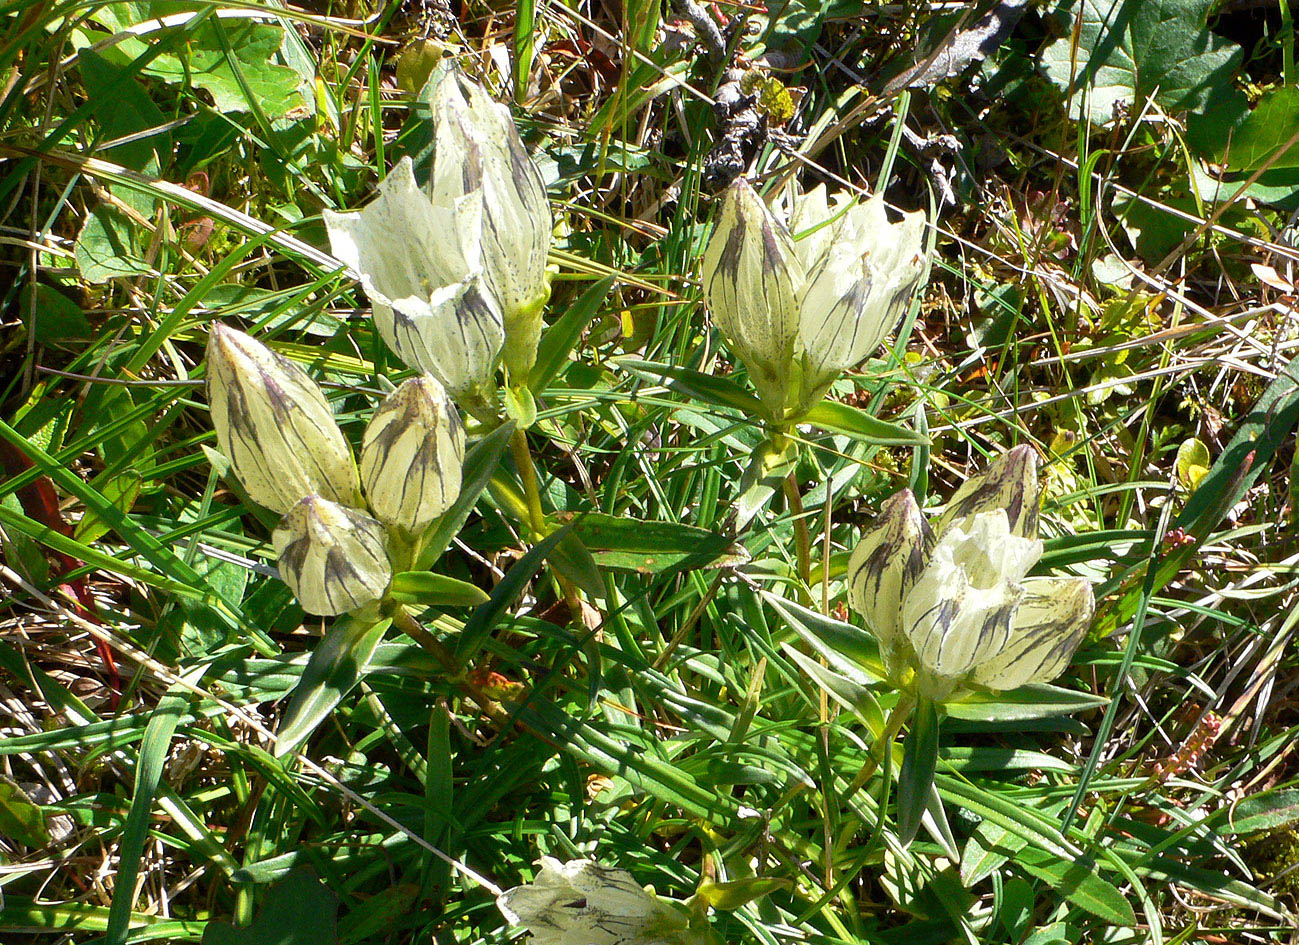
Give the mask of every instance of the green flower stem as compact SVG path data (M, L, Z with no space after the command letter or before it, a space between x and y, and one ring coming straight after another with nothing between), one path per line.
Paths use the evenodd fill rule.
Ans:
M523 484L530 526L534 540L545 535L546 531L545 515L542 507L536 468L532 458L525 431L517 428L511 435L510 449Z
M890 711L879 737L875 739L866 760L861 769L841 798L845 802L866 784L878 769L891 745L905 723L909 720L916 705L916 697L911 691L901 691L898 701Z
M794 517L793 523L795 532L798 574L805 587L809 580L811 568L811 539L805 516L795 472L791 471L784 481L783 490L789 508Z

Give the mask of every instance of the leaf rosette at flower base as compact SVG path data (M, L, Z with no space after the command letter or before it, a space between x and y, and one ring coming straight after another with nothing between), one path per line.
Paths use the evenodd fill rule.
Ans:
M744 179L739 179L724 193L715 228L702 256L703 289L714 321L747 369L770 421L781 426L796 421L815 406L842 372L864 361L897 325L906 304L924 274L926 262L923 246L924 212L907 213L899 223L889 223L880 195L859 203L840 193L831 202L823 185L794 199L788 226L772 212Z
M1029 683L1050 681L1063 672L1090 626L1095 604L1089 581L1076 577L1026 577L1043 553L1037 534L1039 486L1036 455L1024 445L1001 455L957 491L932 530L909 489L892 496L860 538L848 565L850 603L880 642L881 653L894 684L914 688L921 697L941 702L957 698L974 686L1003 692Z

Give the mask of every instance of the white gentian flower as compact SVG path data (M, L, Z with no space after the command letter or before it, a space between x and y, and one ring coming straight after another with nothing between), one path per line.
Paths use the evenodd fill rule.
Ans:
M278 572L307 613L330 616L354 611L383 597L391 581L392 569L387 554L387 532L382 524L364 513L335 503L311 494L292 507L273 532L272 543L278 558Z
M710 941L708 932L690 928L687 912L638 884L625 870L605 867L588 860L574 860L566 863L544 856L538 862L541 868L532 883L504 891L496 902L507 920L530 931L534 945L704 945Z
M211 326L207 348L207 397L220 451L230 460L232 470L255 502L283 514L305 496L315 494L346 505L361 505L360 485L351 449L334 419L332 411L320 389L300 368L244 333L217 323Z
M465 77L456 67L447 64L433 87L430 98L434 151L430 184L433 203L446 206L473 192L483 193L482 250L485 276L506 320L507 347L515 343L509 336L516 331L516 321L535 321L539 330L541 309L550 293L545 269L554 224L540 173L522 145L509 107L493 100L485 89Z
M724 194L715 230L703 254L703 287L715 321L747 368L773 422L797 418L815 406L842 371L862 362L894 328L925 270L923 211L906 214L901 222L889 224L880 195L860 204L838 194L832 208L823 185L794 200L789 228L777 218L744 179L738 179Z
M452 505L460 493L465 437L459 414L440 383L429 374L405 381L378 406L365 430L360 457L360 469L371 511L383 523L417 534Z
M1090 584L1084 578L1025 577L1041 556L1042 544L1037 537L1039 487L1035 453L1023 445L1005 453L959 489L939 519L937 533L931 531L909 489L888 499L876 521L865 530L851 557L848 572L850 601L879 640L886 665L897 680L913 669L920 694L938 700L947 699L968 684L1004 691L1032 682L1048 682L1065 669L1091 623L1095 603Z
M394 353L409 366L431 373L459 400L476 403L487 400L495 386L494 376L505 333L500 304L484 274L480 245L483 222L483 195L478 189L442 203L432 202L416 182L410 157L401 159L379 186L378 197L360 212L323 212L333 254L360 274L361 283L372 304L377 329Z

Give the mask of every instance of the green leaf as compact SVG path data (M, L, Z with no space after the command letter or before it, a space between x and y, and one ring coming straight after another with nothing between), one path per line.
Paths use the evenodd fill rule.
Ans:
M157 174L169 163L172 147L170 134L148 134L152 129L166 125L166 118L134 76L130 66L121 66L88 48L80 51L77 58L78 66L94 116L105 141L129 138L126 142L100 152L102 157L133 170Z
M1238 835L1245 835L1286 826L1299 820L1299 790L1283 790L1279 791L1267 791L1244 798L1231 809L1227 823L1230 830Z
M27 285L22 295L23 315L29 329L40 344L62 346L73 340L92 338L94 332L81 306L75 301L53 287L39 283Z
M1231 169L1239 171L1254 171L1266 164L1273 168L1299 168L1299 143L1289 143L1299 128L1299 89L1283 86L1266 91L1249 115L1233 133L1228 146L1223 149L1221 157Z
M644 574L656 574L671 570L730 567L746 562L749 556L745 550L724 536L701 528L677 523L645 521L632 518L594 513L582 514L562 513L557 517L562 521L572 520L575 533L591 552L597 564L611 568L637 571Z
M1069 96L1070 116L1104 124L1114 119L1115 107L1125 102L1133 116L1141 111L1146 99L1153 98L1165 112L1200 111L1214 92L1229 85L1243 58L1240 46L1207 30L1207 21L1213 0L1083 0L1067 8L1080 22L1070 23L1065 36L1047 47L1041 57L1048 77ZM1077 49L1070 27L1076 27Z
M1131 927L1136 924L1136 917L1131 905L1115 886L1098 875L1096 862L1085 856L1073 861L1063 860L1037 848L1027 847L1015 854L1014 862L1027 873L1049 884L1052 889L1075 905L1112 924Z
M209 922L203 934L202 945L338 945L337 918L338 900L334 894L318 880L310 867L295 867L279 882L271 886L253 923L243 929L219 922Z
M672 390L693 399L716 406L736 409L748 416L756 418L764 416L764 408L759 399L746 391L735 382L727 378L703 374L684 367L629 358L620 358L615 362L621 367L653 383L660 383Z
M1176 455L1175 466L1179 481L1192 493L1208 473L1212 460L1207 446L1197 438L1193 437L1181 442Z
M447 576L428 571L409 571L395 574L387 596L398 602L423 607L474 607L486 602L489 598L488 594L475 585Z
M542 391L560 373L578 342L583 331L594 317L615 282L615 276L610 275L595 282L545 331L538 346L537 357L529 378L529 387L534 391Z
M269 119L280 118L305 103L299 91L300 76L292 68L274 63L285 36L279 24L211 17L192 31L185 44L183 56L166 54L158 57L144 71L165 81L181 85L190 84L209 92L217 110L224 113L259 110Z
M917 704L904 743L903 757L898 780L897 807L898 834L904 844L910 843L918 830L932 787L937 764L939 720L936 706L931 699L920 699Z
M120 842L117 873L122 882L114 887L105 939L108 945L122 945L126 940L135 901L136 881L153 814L152 808L175 730L189 697L187 688L177 684L159 701L146 726L135 769L134 791ZM191 672L191 683L203 674Z
M466 622L456 645L456 657L462 664L467 663L475 656L487 636L537 573L549 554L571 532L571 527L564 527L549 535L530 549L506 574L494 589L488 602L479 606Z
M947 714L953 718L975 721L1012 723L1070 714L1107 705L1109 698L1044 684L1030 684L1011 691L972 694L960 701L947 703Z
M143 485L143 479L139 472L130 469L104 483L99 489L103 498L124 514L129 513L139 496ZM74 540L88 543L96 540L112 529L103 519L92 511L87 511L78 523L73 534Z
M893 423L876 418L858 408L840 402L826 400L818 404L799 420L833 432L841 433L871 444L895 446L926 446L930 443L928 437Z
M302 743L361 680L371 657L391 622L388 618L372 624L353 618L347 618L332 626L312 653L297 685L293 691L276 735L275 754L281 757Z
M94 208L79 233L74 246L74 256L82 278L91 283L103 283L118 277L134 277L150 272L150 267L145 261L136 226L123 212L107 204L102 204Z
M0 774L0 836L34 848L44 848L50 839L41 808L27 796L20 786L5 775Z

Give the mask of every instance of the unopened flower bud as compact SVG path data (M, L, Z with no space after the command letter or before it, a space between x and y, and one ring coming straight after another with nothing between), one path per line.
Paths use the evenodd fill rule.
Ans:
M328 616L351 612L382 598L392 578L392 569L386 551L387 534L383 524L364 514L312 494L304 498L290 509L272 535L280 575L307 613Z
M406 381L380 404L365 430L360 457L361 474L371 510L380 521L417 534L452 505L460 493L465 437L458 412L437 379L426 375Z
M300 368L242 332L215 323L211 328L207 350L207 392L212 422L221 451L230 461L233 471L253 500L282 514L306 495L316 494L336 503L359 505L361 500L358 476L351 451L321 390Z
M791 376L799 323L798 293L804 283L804 271L789 233L743 178L729 186L722 200L720 215L702 258L703 288L715 323L749 371L750 378L773 420L782 419Z
M534 321L539 331L542 306L549 293L545 270L554 222L540 173L525 150L508 107L493 100L485 89L468 79L452 64L446 64L432 88L430 100L434 150L431 177L432 202L444 205L478 190L483 196L482 255L485 276L505 316L507 365L510 347L515 343L509 336L530 325L515 326L518 320ZM535 356L536 337L531 339Z

